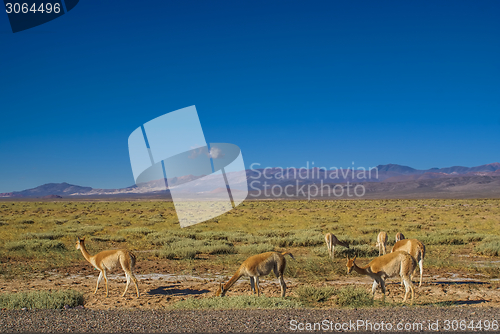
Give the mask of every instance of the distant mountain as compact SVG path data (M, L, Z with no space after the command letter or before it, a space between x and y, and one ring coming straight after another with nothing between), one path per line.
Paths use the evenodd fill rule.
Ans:
M91 191L93 189L90 187L85 187L74 185L69 184L64 182L65 183L50 183L39 186L35 188L30 189L17 192L5 193L0 193L0 197L42 197L52 195L60 196L65 197L72 195L76 193L83 193Z
M386 165L378 165L377 168L380 174L381 173L392 173L408 175L409 174L418 174L423 172L407 166L403 166L395 164L388 164Z
M339 184L354 183L363 184L367 191L367 195L382 196L415 192L415 194L426 194L430 196L434 193L450 192L454 189L467 189L476 196L480 196L482 189L490 196L498 190L498 197L500 193L500 163L492 163L485 165L470 167L455 166L444 168L433 168L426 170L418 170L410 167L393 164L379 165L369 170L349 169L326 170L322 168L303 169L291 168L284 169L278 168L255 169L237 173L229 173L231 179L232 191L244 190L248 184L250 191L255 193L275 185L283 187L290 185L289 190L303 185L320 184ZM170 197L170 190L182 184L182 190L188 192L193 191L211 193L224 193L226 189L220 188L217 176L212 175L204 176L203 183L197 181L201 176L188 175L167 180L161 179L143 183L120 189L99 189L74 185L66 183L53 183L45 184L35 188L16 192L0 193L0 197L7 198L28 198L93 197L111 197L115 196L128 197L159 196Z

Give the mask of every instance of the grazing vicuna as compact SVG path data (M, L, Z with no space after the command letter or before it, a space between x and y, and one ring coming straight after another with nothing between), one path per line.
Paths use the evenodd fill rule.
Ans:
M286 290L286 285L283 276L286 265L286 260L284 256L288 255L293 258L293 255L289 252L268 252L260 254L252 256L245 260L233 276L223 287L221 282L215 296L225 296L226 293L241 276L250 277L251 288L253 292L260 296L259 277L268 275L272 270L278 279L281 289L281 296L284 297Z
M404 282L405 288L405 294L403 302L407 301L407 296L410 291L412 295L411 302L413 305L414 293L414 288L410 276L416 266L416 263L412 256L403 251L397 251L373 259L366 267L358 267L355 263L356 256L352 259L347 258L347 268L349 274L354 269L358 274L367 275L373 279L374 281L372 288L372 296L373 298L377 287L380 284L383 294L383 298L385 301L385 279L391 277L400 276Z
M377 237L377 239L376 248L378 245L379 251L379 256L387 254L386 253L386 247L388 239L387 233L385 232L380 232Z
M401 240L404 240L405 238L405 236L400 232L398 232L395 237L395 241L396 243Z
M119 265L121 266L125 273L127 282L124 293L122 294L122 298L127 291L131 280L134 282L138 298L140 296L137 283L137 280L132 271L135 265L136 259L135 255L126 249L114 250L109 250L103 251L93 256L90 255L86 249L85 244L85 238L78 238L76 244L76 249L80 250L87 261L100 271L96 287L94 294L96 294L101 280L104 277L106 289L106 297L108 297L108 289L107 270L111 270Z
M331 233L326 233L325 235L325 239L328 251L331 259L334 259L334 249L336 245L340 245L344 247L349 248L349 244L341 241L337 239L337 237Z
M416 239L404 239L397 242L392 248L391 252L400 251L404 251L410 254L415 260L418 264L420 271L420 277L419 288L422 284L423 270L423 263L425 256L425 247L423 243Z

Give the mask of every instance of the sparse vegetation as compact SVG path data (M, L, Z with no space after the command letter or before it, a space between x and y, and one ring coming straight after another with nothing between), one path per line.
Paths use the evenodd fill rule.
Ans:
M282 309L299 308L303 307L302 303L292 298L269 297L261 296L260 297L254 296L236 296L232 297L213 297L201 299L193 298L189 298L175 303L170 307L173 309L257 309L255 308L264 309Z
M19 309L23 308L32 309L61 309L66 305L73 307L84 304L83 294L74 290L62 290L60 291L36 291L30 292L8 293L4 293L0 294L0 308L11 309Z
M359 287L348 286L339 289L336 294L337 295L336 304L342 307L368 307L373 305L374 301L370 293L363 288Z
M482 242L477 245L475 250L479 254L489 256L500 256L500 237L487 237L489 238L485 238Z
M10 242L5 245L5 248L10 251L31 251L45 253L45 252L57 250L58 251L65 250L66 248L62 242L58 241L51 240L47 240L41 239L43 240L26 240Z
M490 263L491 256L500 256L500 199L476 200L419 200L255 201L246 202L229 212L210 221L183 229L179 228L173 203L160 201L120 202L116 201L82 202L69 201L51 202L4 202L0 207L0 277L22 279L59 267L64 267L86 261L74 247L76 237L87 237L89 252L96 253L105 249L120 248L144 251L135 253L139 260L168 261L180 272L192 273L209 262L211 273L230 276L248 256L269 251L291 251L297 260L287 259L285 279L293 279L303 283L303 287L291 289L287 302L308 306L354 306L373 305L363 297L369 292L360 290L337 290L321 287L325 281L339 279L346 275L345 257L357 255L362 264L379 255L375 243L378 232L383 230L389 234L389 244L393 245L395 232L403 232L407 238L416 238L424 242L427 252L425 266L443 272L453 272L459 269L473 274L481 273L493 278L499 278L498 264ZM232 308L231 303L242 303L250 307L261 307L245 297L239 301L234 297L209 301L185 301L175 307ZM328 258L324 237L325 232L334 232L339 239L350 244L349 248L339 246L335 248L335 260ZM480 263L474 264L470 255L479 255ZM273 299L265 298L270 306Z
M333 287L316 287L309 285L305 285L298 288L295 292L299 299L301 301L306 304L317 303L326 301L338 291Z

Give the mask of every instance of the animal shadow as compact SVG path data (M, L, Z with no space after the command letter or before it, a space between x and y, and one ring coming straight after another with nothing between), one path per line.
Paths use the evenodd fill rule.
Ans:
M464 300L450 301L434 302L424 303L419 305L425 306L429 305L436 306L443 306L462 305L475 305L477 304L488 303L488 301L483 299L479 300Z
M464 284L473 285L477 285L490 284L486 282L476 281L472 281L466 280L468 281L438 281L432 282L432 284L439 285L439 284L448 285L459 285Z
M177 288L174 284L169 286L165 286L159 287L155 289L149 290L147 293L151 295L163 295L180 296L197 295L204 294L210 292L210 290L205 289L201 290L189 289L190 288L185 289L181 289Z

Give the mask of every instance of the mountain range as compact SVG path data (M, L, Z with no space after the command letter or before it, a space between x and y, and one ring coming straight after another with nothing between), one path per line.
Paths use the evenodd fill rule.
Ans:
M237 192L239 187L243 188L248 184L250 192L250 198L264 198L262 190L277 185L282 187L289 185L290 190L305 185L321 184L325 185L344 184L362 184L366 191L365 198L399 198L422 197L441 197L462 198L485 197L500 197L500 162L473 167L466 167L458 166L443 168L433 168L426 170L419 170L406 166L394 164L381 165L365 170L350 168L328 170L320 168L305 169L289 168L285 169L279 168L253 169L238 173L234 173L231 178L231 185ZM66 198L125 197L153 197L170 198L169 189L181 184L187 189L186 184L196 185L198 192L200 184L195 181L202 176L187 175L187 176L167 180L163 179L156 180L120 189L100 189L63 183L49 183L30 189L5 193L0 193L0 198ZM215 186L216 178L211 175L205 177L206 192L219 192L223 191Z

